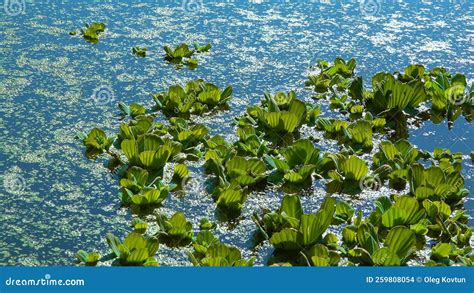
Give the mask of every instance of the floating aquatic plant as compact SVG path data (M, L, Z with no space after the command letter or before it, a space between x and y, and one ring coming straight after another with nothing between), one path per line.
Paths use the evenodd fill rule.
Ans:
M76 255L78 260L80 263L84 263L87 266L94 266L98 263L100 259L100 255L96 252L91 252L89 253L83 250L79 250Z
M147 48L143 47L139 47L137 46L132 48L132 52L135 56L140 57L146 57Z
M329 247L338 249L333 244L338 244L331 240L332 236L322 237L332 222L335 211L335 199L327 197L321 206L320 210L314 214L304 214L299 197L288 195L283 198L279 212L264 214L263 218L255 218L256 222L265 236L276 249L275 256L272 262L289 262L295 264L302 264L319 266L330 265L338 265L340 257L336 250L330 249Z
M156 252L158 251L159 246L158 239L151 237L145 237L142 233L134 232L128 233L123 242L117 237L111 233L107 234L106 239L109 246L112 251L112 256L115 260L114 264L126 266L157 266L159 265L155 257Z
M196 53L201 53L209 51L213 45L209 44L203 46L197 45L199 44L194 44L194 49L190 49L189 44L182 43L173 49L168 46L164 46L164 50L166 54L164 59L170 63L175 64L178 69L186 66L192 70L196 69L198 65L198 61L191 57Z
M99 155L109 151L109 150L115 139L114 137L107 137L106 133L102 129L98 128L93 128L87 136L81 133L76 136L82 140L87 149L86 150L86 156L89 158L95 158Z
M194 252L188 254L192 262L196 266L252 266L255 258L252 258L248 260L242 258L241 253L238 248L231 246L225 245L208 230L204 230L199 232L193 244Z
M157 235L160 242L162 242L171 247L185 246L190 243L194 235L191 222L187 221L187 220L184 214L179 212L175 214L169 218L163 215L157 215L157 221L159 228Z
M315 147L313 143L307 139L297 141L292 145L280 151L284 159L280 159L276 157L267 156L266 159L269 165L273 167L276 171L271 177L272 182L277 182L283 179L288 182L296 184L299 184L311 179L311 176L316 169L321 165L322 161L319 149Z
M133 209L160 207L169 194L181 190L190 174L186 161L204 162L203 168L210 176L206 180L207 189L215 201L218 220L226 221L240 217L249 193L258 188L296 186L297 190L311 186L312 178L323 180L328 194L337 193L356 194L367 188L377 191L387 182L401 193L378 197L371 213L365 217L347 202L327 196L316 213L304 213L298 195L286 195L279 210L272 212L265 209L261 217L254 214L254 221L258 228L256 242L268 241L275 249L268 264L321 266L334 265L405 265L415 258L418 251L432 244L432 252L426 265L473 265L474 258L470 244L472 232L463 203L469 192L464 186L462 167L463 154L437 148L432 152L426 152L411 145L407 139L409 125L431 119L436 123L446 118L452 124L462 113L469 121L472 109L472 93L462 75L452 75L440 67L427 72L422 65L410 65L402 72L376 74L372 80L372 87L365 87L361 77L355 75L355 60L346 61L337 58L332 66L326 61L318 62L316 74L312 73L307 84L315 87L318 98L328 98L330 109L340 111L341 118L321 118L321 105L297 100L295 92L265 93L261 105L248 107L244 115L236 119L237 140L233 141L218 135L210 136L208 127L193 122L190 115L203 115L226 109L232 94L232 86L223 90L202 80L193 80L184 85L174 85L164 92L152 95L156 106L149 109L137 103L118 103L124 120L117 135L109 136L97 127L88 134L78 135L87 148L86 154L92 159L104 153L116 161L122 202ZM133 222L134 231L122 242L112 234L107 237L118 265L156 265L155 253L158 248L158 240L170 246L179 247L193 243L194 251L189 257L194 265L229 266L252 265L254 260L242 259L239 249L221 243L210 231L217 225L204 218L200 224L201 232L195 236L191 224L181 212L168 218L158 213L158 233L153 237L144 237L148 223L137 218ZM324 138L336 140L340 145L340 151L321 152L316 138L306 136L301 130L308 126L324 132ZM169 59L176 58L187 63L193 53L206 51L211 47L195 45L194 49L181 45L174 49L166 49ZM103 259L94 253L80 251L77 258L86 265L94 265ZM370 165L365 161L374 146L374 137L382 137ZM165 182L165 165L174 166L171 183ZM333 224L341 230L342 239L328 231Z
M180 85L170 86L167 92L158 93L153 95L157 109L162 110L165 115L169 117L179 117L188 118L190 114L195 114L200 115L214 110L225 109L227 108L227 102L231 99L232 89L231 85L221 91L217 86L211 83L207 83L200 79L188 82L184 88Z
M305 103L295 98L295 94L291 92L286 95L282 93L277 93L274 97L267 93L264 96L265 98L261 106L252 106L247 108L247 114L238 120L238 125L251 125L259 128L259 130L266 134L266 137L270 137L277 142L283 141L287 143L291 142L293 133L297 131L306 121L307 113L307 109Z
M97 44L99 40L100 34L105 31L106 27L105 23L94 22L93 23L85 25L85 28L81 29L80 32L84 39L88 42L93 44ZM69 33L72 37L73 36L77 35L77 32L73 31Z
M390 141L383 141L380 145L380 151L373 156L373 167L376 168L385 165L389 165L392 170L388 175L390 186L396 189L400 190L404 189L408 178L408 172L411 164L417 161L420 157L420 152L406 140L400 140L394 143Z

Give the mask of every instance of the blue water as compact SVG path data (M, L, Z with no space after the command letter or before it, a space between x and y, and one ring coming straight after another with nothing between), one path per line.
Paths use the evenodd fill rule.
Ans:
M232 117L239 115L250 104L257 104L264 91L280 91L295 90L299 98L311 101L312 91L303 87L309 68L317 59L357 58L357 72L367 81L376 72L401 70L410 63L421 63L428 67L443 66L451 71L464 73L472 82L474 74L474 3L470 1L411 1L402 3L391 1L293 1L282 2L248 1L146 1L136 2L114 1L20 1L4 1L19 3L17 11L0 5L0 174L8 184L0 185L0 264L21 265L65 265L73 263L77 249L107 251L103 236L110 231L120 236L129 231L130 211L120 208L117 196L117 178L104 167L105 160L89 161L83 156L84 148L74 137L76 133L98 126L111 132L117 130L119 112L116 106L119 101L152 104L150 93L162 91L172 84L201 77L220 86L233 85L234 93L230 111L202 119L214 134L220 133L232 138ZM244 208L244 218L236 227L220 224L217 233L223 241L241 247L245 256L257 255L257 263L263 264L271 251L268 245L251 250L251 237L254 226L248 216L262 208L277 208L282 193L270 192L251 195ZM427 124L411 131L410 141L421 148L431 150L435 147L443 147L469 154L474 148L473 126L460 118L449 132L446 125ZM203 190L196 164L196 188L183 198L171 197L165 204L164 213L182 211L196 224L202 216L214 218L215 204ZM176 45L183 42L213 43L212 52L198 56L200 64L196 71L178 70L163 61L162 45ZM72 37L68 33L94 21L107 23L107 28L97 45L86 43L80 36ZM157 257L163 265L190 265L184 251L167 248L163 244ZM325 191L315 185L311 195L302 198L308 212L317 209ZM355 206L369 213L375 195L367 194L353 201ZM473 166L466 156L464 168L467 189L474 190ZM148 47L148 57L136 58L130 53L133 46ZM474 216L474 201L471 194L465 205L470 215ZM106 95L99 99L93 94L105 88ZM331 145L320 146L329 149Z

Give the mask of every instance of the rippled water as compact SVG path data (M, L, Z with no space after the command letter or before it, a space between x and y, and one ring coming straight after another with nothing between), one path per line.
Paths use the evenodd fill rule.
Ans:
M230 111L202 120L214 133L223 133L232 138L232 118L244 111L247 105L257 103L265 90L296 90L299 98L310 100L312 92L303 85L310 64L320 58L331 60L338 56L345 58L355 57L358 61L357 72L367 80L376 72L401 70L410 63L420 63L429 67L440 66L463 73L472 81L474 64L474 6L472 1L415 1L408 3L389 1L293 1L289 2L245 1L220 2L202 1L145 1L141 3L112 1L36 1L10 0L20 6L4 6L0 13L0 175L6 184L0 185L0 264L21 265L65 265L73 263L77 249L106 251L105 234L110 231L121 236L129 230L130 212L120 208L117 196L117 178L104 167L105 160L90 161L85 158L83 145L74 139L75 134L99 125L110 132L116 130L118 123L117 101L151 103L150 93L160 91L172 84L200 77L222 86L230 84L235 88ZM267 245L252 251L251 235L255 227L249 217L255 209L278 207L282 194L278 192L252 193L244 208L244 218L237 226L219 225L217 234L225 242L240 246L246 256L256 255L261 265L272 251ZM473 127L461 117L450 132L445 125L426 124L421 128L412 130L410 140L421 148L431 150L435 147L443 147L468 154L474 147ZM202 188L202 177L193 177L195 189L183 198L169 197L163 212L183 211L196 224L203 215L214 219L215 204ZM212 53L199 56L200 65L197 70L176 70L162 61L162 45L175 45L182 42L213 43ZM108 28L98 44L92 46L79 37L71 37L67 33L93 21L105 22ZM163 265L190 265L183 250L170 249L162 245L158 257ZM325 193L319 183L301 197L308 212L317 209ZM350 199L355 206L368 213L372 207L371 201L380 194L365 193ZM472 163L465 157L464 172L468 189L474 190ZM145 59L135 57L130 53L133 46L148 46L148 55ZM466 204L469 214L474 215L474 201L471 195ZM333 144L319 145L325 149L336 149ZM92 96L99 91L106 92L98 99ZM200 171L198 163L193 170L198 175Z

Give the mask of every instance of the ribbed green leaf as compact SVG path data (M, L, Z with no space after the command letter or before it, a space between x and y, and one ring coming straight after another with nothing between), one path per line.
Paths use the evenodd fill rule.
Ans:
M368 168L365 162L355 156L351 156L351 157L343 162L342 167L343 171L348 179L352 179L358 181L364 177L365 177L368 172Z
M413 231L407 228L399 226L401 227L395 227L390 230L385 241L385 246L395 253L400 259L403 262L413 253L416 248L416 239L415 235Z
M284 228L280 232L274 233L270 239L270 243L276 248L287 250L293 250L301 248L298 232L296 230L288 228Z

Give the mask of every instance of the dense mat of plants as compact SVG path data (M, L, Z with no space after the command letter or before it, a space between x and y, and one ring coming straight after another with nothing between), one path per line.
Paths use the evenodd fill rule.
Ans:
M108 134L99 128L77 136L84 142L87 157L109 156L109 168L117 173L121 204L129 208L134 215L130 232L123 240L111 234L105 236L111 253L102 257L96 252L78 251L79 262L89 265L103 264L156 266L160 244L172 247L194 247L189 259L195 266L251 266L255 258L243 259L238 248L225 244L212 234L217 224L203 218L199 227L194 227L180 211L168 218L159 212L169 196L183 196L189 174L187 163L201 160L205 171L209 176L209 193L213 196L218 221L227 222L241 216L245 201L252 191L278 188L286 193L279 209L254 214L252 219L255 223L254 243L268 242L275 248L268 265L336 266L341 265L399 266L407 264L416 257L417 251L431 249L430 259L421 265L474 265L474 256L470 243L473 227L468 227L468 216L462 204L468 194L461 171L463 154L437 148L432 153L414 147L409 141L409 128L425 121L436 123L447 121L450 126L460 117L472 122L474 106L473 87L469 88L464 75L452 74L441 68L426 69L421 65L411 65L400 72L375 74L369 84L355 73L356 61L336 58L334 62L319 61L305 85L315 91L313 103L297 99L295 92L264 93L260 104L249 106L245 114L235 118L236 141L229 141L220 135L211 136L208 128L192 119L197 115L209 115L228 110L233 91L231 86L216 85L199 79L171 86L167 91L153 94L154 106L148 108L138 103L118 104L124 118L115 134ZM346 194L356 196L365 188L379 189L383 184L399 192L389 196L382 194L374 203L372 212L364 217L362 211L356 211L349 202L335 199L334 194ZM317 213L305 214L298 194L317 180L325 183L327 194ZM184 44L173 49L167 47L164 59L180 68L185 65L191 68L195 65L188 46ZM322 152L317 141L304 134L303 126L323 133L326 138L341 144L339 153ZM321 116L321 100L327 100L332 110L339 113L340 119ZM174 167L172 180L165 180L164 169L168 164ZM145 56L146 49L137 47L132 50L138 56ZM212 47L195 45L195 52L207 51ZM158 232L147 232L151 224L158 227ZM382 137L382 142L374 147L375 136ZM150 223L150 215L156 215L156 222ZM375 149L372 159L365 159Z

